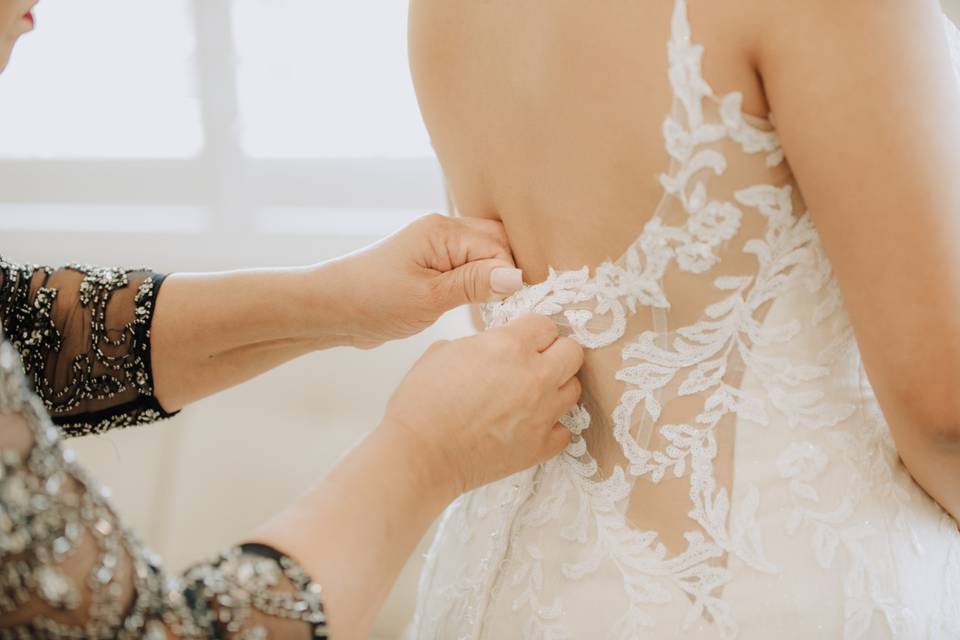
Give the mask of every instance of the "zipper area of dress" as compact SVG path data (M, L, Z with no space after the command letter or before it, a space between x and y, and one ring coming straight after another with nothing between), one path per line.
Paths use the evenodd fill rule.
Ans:
M490 534L502 536L495 548L495 552L491 554L491 561L496 560L491 567L477 612L477 622L470 640L481 640L483 634L484 622L493 591L497 587L504 570L504 562L508 556L511 549L511 543L518 514L535 494L534 488L543 472L543 465L539 465L533 474L526 475L519 480L519 484L515 486L516 495L513 499L513 506L506 521L506 525L501 531Z

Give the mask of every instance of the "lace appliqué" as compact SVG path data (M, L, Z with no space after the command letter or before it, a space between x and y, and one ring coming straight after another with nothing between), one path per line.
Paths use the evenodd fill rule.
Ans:
M565 616L568 605L545 576L551 568L541 542L552 536L577 545L574 557L552 558L553 580L582 582L612 569L623 578L623 590L599 595L627 598L618 621L604 620L602 637L630 640L660 628L659 612L678 597L687 608L679 627L686 632L708 620L717 637L734 638L739 632L738 616L722 593L738 577L733 568L770 575L785 569L769 559L758 519L770 490L788 495L789 506L779 535L803 540L820 569L841 573L845 640L865 639L880 623L896 637L919 628L896 586L896 568L886 559L878 529L854 518L866 504L881 500L898 534L914 541L919 555L921 534L910 524L918 492L898 461L882 416L852 420L870 404L824 393L840 380L859 357L840 291L812 221L794 190L788 169L760 184L746 184L722 200L711 196L711 179L725 175L729 162L719 148L732 141L744 155L760 155L769 171L786 161L774 126L743 113L740 92L717 98L701 73L703 47L692 43L685 0L677 0L668 52L675 107L663 125L664 142L672 161L671 171L660 178L666 197L680 203L684 219L667 221L658 211L619 260L575 271L551 271L545 282L528 286L507 300L483 307L486 324L494 327L528 311L550 316L588 349L606 348L625 337L629 316L648 309L655 318L671 309L663 278L670 267L709 279L720 299L707 305L699 322L675 328L669 336L658 330L640 332L621 347L623 365L615 377L626 386L612 416L612 433L626 460L603 479L582 435L592 420L583 406L562 419L574 435L565 454L534 469L468 495L452 507L432 549L422 584L417 637L485 637L485 606L508 588L526 640L569 637ZM662 483L666 478L689 479L690 518L700 528L685 533L686 549L671 556L655 531L639 530L625 521L626 503L636 482ZM735 495L716 480L717 428L727 416L777 439L778 452L770 461L778 487L740 485ZM740 241L755 266L742 275L709 276L720 260L720 250L739 240L747 214L763 219L762 235ZM442 554L459 550L470 550L457 575L471 577L470 588L457 591L433 581ZM680 398L702 398L702 408L680 424L664 424L661 396L668 388ZM782 318L767 315L776 302L803 297L802 315ZM630 429L638 424L655 428L666 447L651 450ZM960 611L944 600L939 627L960 626ZM816 334L826 345L814 353L797 353L790 348ZM731 382L734 364L752 378L752 387ZM846 487L839 499L830 494L827 476ZM456 625L454 611L470 613L470 624ZM951 558L960 558L960 539L952 534ZM445 548L443 542L459 533L470 537Z
M944 23L946 29L954 70L957 76L958 82L960 82L960 30L950 19L945 16Z

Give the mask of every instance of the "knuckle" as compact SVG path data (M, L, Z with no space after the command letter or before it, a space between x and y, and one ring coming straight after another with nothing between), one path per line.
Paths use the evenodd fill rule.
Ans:
M439 352L445 351L451 343L451 341L446 339L441 339L432 343L427 349L426 353L431 354L435 354Z
M571 337L564 338L567 340L571 347L578 357L582 359L585 355L586 351L580 343L576 340Z
M446 233L449 225L449 218L437 213L431 213L417 219L413 224L419 227L419 231L428 236L441 236Z
M505 329L508 328L499 328L482 334L490 343L498 348L504 348L513 344L514 340L513 333Z
M531 314L524 314L507 322L502 328L506 332L518 332L524 330L530 326L531 320Z
M534 320L536 328L543 331L545 333L550 334L555 336L559 334L559 328L549 317L537 314L531 314Z
M427 309L433 311L445 309L452 296L455 287L460 286L459 283L447 278L431 278L422 286L421 295Z
M504 346L512 351L518 351L524 345L524 339L522 335L515 332L508 332L504 331L500 335Z
M425 226L432 228L437 228L446 227L449 219L444 215L437 213L430 213L420 218L420 222Z
M509 334L503 332L491 333L483 335L486 351L493 357L501 361L513 361L516 350L515 342Z

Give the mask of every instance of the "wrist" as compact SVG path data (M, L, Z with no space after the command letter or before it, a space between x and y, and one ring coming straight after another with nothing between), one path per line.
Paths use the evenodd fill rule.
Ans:
M313 346L314 351L339 346L348 346L354 344L356 327L355 318L357 305L351 284L351 280L342 267L340 259L310 266L296 271L294 275L294 284L295 292L292 297L292 305L299 310L304 333Z
M456 466L440 447L431 443L413 428L401 421L385 418L371 437L398 459L408 480L424 499L424 504L438 513L463 493L462 483L456 472Z

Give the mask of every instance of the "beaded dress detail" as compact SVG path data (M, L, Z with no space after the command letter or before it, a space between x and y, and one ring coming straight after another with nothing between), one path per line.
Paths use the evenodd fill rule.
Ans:
M170 416L154 399L150 366L150 326L157 294L165 276L145 270L99 268L76 264L61 269L12 263L0 257L0 319L5 336L19 352L33 388L45 404L52 418L68 437L156 421Z
M0 640L228 639L247 640L327 638L321 590L292 559L264 545L242 545L196 565L177 578L167 578L158 559L144 548L110 508L107 490L90 477L62 444L62 438L155 421L169 416L154 398L150 359L150 328L162 276L143 270L101 269L76 265L60 270L14 264L0 259L0 494Z
M587 349L582 404L563 419L575 437L565 453L543 465L464 495L446 511L422 576L412 639L485 640L783 638L960 638L960 536L956 523L915 484L901 462L864 370L838 284L783 151L773 118L745 116L740 92L717 96L700 72L704 48L693 41L685 0L676 0L668 49L673 106L662 128L672 167L661 177L663 198L642 232L618 260L577 271L550 272L548 279L484 309L486 325L496 326L529 311L549 316ZM945 18L960 74L960 35Z

